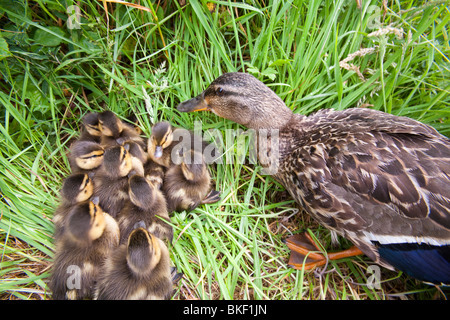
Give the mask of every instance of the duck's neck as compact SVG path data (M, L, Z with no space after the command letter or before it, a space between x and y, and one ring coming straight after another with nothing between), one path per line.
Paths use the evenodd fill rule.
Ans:
M263 168L265 168L264 173L267 174L276 176L279 170L279 166L283 163L285 157L296 147L293 142L298 139L291 139L302 135L302 128L300 124L305 117L301 115L291 113L289 120L278 126L255 129L257 140L256 150L258 159Z
M293 117L293 113L278 96L274 95L269 102L263 103L259 107L253 106L256 110L255 114L258 115L248 123L245 125L250 129L259 130L263 129L268 130L281 130L286 127Z

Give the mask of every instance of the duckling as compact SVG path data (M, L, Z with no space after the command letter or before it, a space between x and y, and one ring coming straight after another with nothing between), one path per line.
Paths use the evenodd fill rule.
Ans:
M174 145L172 145L173 139L173 129L170 123L164 121L157 123L152 127L150 139L149 137L148 142L147 150L149 158L154 162L158 164L167 168L173 163L171 159L171 152Z
M249 73L225 73L216 79L198 96L183 102L176 109L186 112L205 110L254 130L260 141L277 150L268 157L266 152L257 152L261 165L274 164L270 172L277 181L282 184L303 209L325 227L350 240L356 246L347 252L347 256L363 253L380 265L390 269L398 269L420 280L437 284L450 284L450 140L431 127L410 118L397 116L368 108L351 108L344 110L321 110L309 116L294 113L270 88ZM328 261L320 254L311 264L302 262L318 246L304 236L287 238L288 247L292 250L290 265L298 269L311 267Z
M148 158L144 166L144 175L157 189L161 189L162 184L163 184L165 172L165 167L162 166L155 162L149 157Z
M173 235L173 228L166 222L170 222L165 198L161 191L157 188L144 177L134 173L129 179L129 187L128 191L130 201L127 202L117 217L117 219L121 234L121 243L125 242L133 229L135 224L140 221L144 222L147 226L150 233L164 240L172 241Z
M105 152L103 164L99 171L96 174L95 180L94 195L98 197L100 206L113 217L115 218L123 207L124 203L128 198L128 175L132 169L132 160L127 147L121 146L117 146L107 149Z
M78 173L80 174L72 174L63 181L61 192L60 191L61 202L54 214L53 220L55 227L54 237L57 242L64 230L64 225L69 213L73 207L90 199L93 193L94 185L91 174Z
M173 286L170 262L169 252L163 241L142 227L139 227L131 232L126 243L122 244L106 261L105 266L105 270L99 278L95 297L99 300L167 300L171 298L173 294Z
M120 139L119 141L126 141L130 140L141 144L144 149L145 145L143 139L139 136L138 132L127 125L121 120L111 111L104 111L99 114L99 126L102 133L101 141L100 144L106 148L119 145L121 144L116 140Z
M64 231L56 246L56 251L49 283L53 300L65 300L94 299L95 290L95 285L99 274L103 273L102 267L106 258L119 246L119 229L116 221L99 207L96 201L90 201L75 206L68 217Z
M80 136L77 140L78 141L90 141L98 143L100 143L102 133L101 132L99 126L99 120L98 113L93 112L89 112L83 117L82 122L82 128Z
M190 150L184 154L182 164L173 166L167 170L162 188L166 198L169 212L175 211L192 210L196 208L199 204L214 203L220 200L220 192L211 189L211 177L203 156L201 153Z
M128 150L131 157L132 165L132 169L138 174L143 176L144 174L144 167L147 161L148 157L147 153L143 149L141 144L135 141L130 140L126 141L122 141L120 137L119 139L116 140Z
M152 128L151 135L148 140L147 150L149 158L156 163L166 168L181 162L182 154L188 150L193 149L197 151L205 151L207 147L214 156L211 161L215 160L216 151L215 146L203 140L201 137L186 129L180 128L173 128L169 122L164 121L155 124Z
M90 141L77 141L72 144L70 148L68 157L69 163L72 173L85 173L94 172L100 167L102 163L105 150L100 144Z

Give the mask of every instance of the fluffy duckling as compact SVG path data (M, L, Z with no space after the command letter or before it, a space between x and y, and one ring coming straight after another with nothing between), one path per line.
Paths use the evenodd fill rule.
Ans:
M182 154L188 150L193 149L197 151L204 151L209 152L214 155L212 161L215 161L215 154L217 153L213 145L206 142L201 137L186 129L180 128L173 128L170 123L164 121L155 124L152 128L151 135L148 141L147 150L149 158L156 163L166 168L181 162ZM206 150L207 148L211 150Z
M94 195L98 197L100 206L108 213L115 218L123 207L124 203L128 198L128 175L132 169L132 160L126 146L118 146L107 149L105 152L103 164L99 171L96 173L95 182Z
M79 204L89 200L93 193L94 185L92 178L92 174L78 173L80 174L72 174L64 180L60 194L61 202L54 214L53 220L55 227L54 237L57 242L63 232L65 222L72 208Z
M130 140L123 142L119 139L118 138L118 142L120 142L126 148L127 148L131 157L132 165L132 169L138 174L143 176L144 174L144 165L146 164L148 157L141 144L135 141Z
M138 132L127 125L121 120L111 111L104 111L99 114L99 126L102 133L101 141L101 145L105 147L105 148L120 145L123 141L127 141L129 140L137 142L141 144L144 149L145 145L143 139L139 136Z
M140 221L144 222L149 232L161 239L172 241L173 235L173 228L166 222L170 221L165 198L161 191L157 188L144 177L134 173L129 179L129 187L128 192L130 201L126 203L117 218L121 234L120 244L126 242L136 223Z
M174 144L172 144L173 140L173 129L169 122L159 122L152 127L150 139L149 137L148 142L147 150L149 158L154 162L158 164L167 168L173 163L171 158L172 150Z
M52 298L56 300L66 300L93 299L95 292L95 286L98 276L103 272L102 267L107 257L118 247L119 241L119 229L116 221L99 207L94 200L80 204L74 207L69 216L66 223L65 230L56 246L56 251L49 286L52 292Z
M211 190L211 178L207 166L201 153L190 150L184 154L182 164L173 166L166 171L164 183L162 189L166 197L169 212L175 211L192 210L200 204L214 203L220 200L220 193L215 190Z
M144 175L157 189L161 189L162 184L163 184L165 173L165 167L162 166L152 160L152 159L148 158L147 161L144 166Z
M105 150L100 144L90 141L77 141L72 144L70 148L68 157L69 163L72 173L87 173L96 171L102 163Z
M82 120L82 128L80 136L77 141L89 141L93 142L100 143L102 133L99 127L99 120L98 113L90 112L85 115Z
M96 294L96 298L100 300L165 300L170 299L173 293L173 287L169 253L167 248L163 241L150 233L145 228L139 227L131 232L126 243L122 244L106 261L105 266L105 270L99 278Z

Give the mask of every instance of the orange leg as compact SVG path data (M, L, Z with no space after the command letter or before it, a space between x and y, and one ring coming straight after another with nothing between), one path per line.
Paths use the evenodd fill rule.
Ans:
M310 270L325 264L330 260L336 260L344 258L364 254L356 246L352 247L346 250L327 254L327 257L316 251L320 251L319 247L307 232L301 234L297 234L285 240L285 242L291 251L290 259L288 264L295 269L300 269Z

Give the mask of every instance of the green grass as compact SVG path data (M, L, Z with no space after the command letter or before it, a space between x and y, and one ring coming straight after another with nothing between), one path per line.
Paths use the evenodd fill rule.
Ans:
M175 110L178 103L199 93L215 78L224 72L245 70L254 74L272 88L295 112L307 114L323 108L343 109L358 106L368 107L417 119L438 129L442 134L450 136L450 85L449 10L444 1L389 1L385 12L381 1L364 1L360 9L354 1L210 1L217 6L211 13L204 1L191 0L182 9L176 1L156 2L141 0L140 4L152 10L148 12L110 3L106 13L101 1L12 1L0 0L0 171L0 296L4 299L49 299L46 283L54 250L52 216L57 203L62 179L68 174L67 148L79 132L80 120L86 112L110 109L123 117L135 113L145 133L149 134L152 121L169 120L175 125L193 129L195 121L202 121L202 130L217 129L222 133L228 158L236 157L237 139L226 139L225 132L240 129L238 125L209 114L183 114ZM237 162L211 167L216 187L224 195L219 203L200 207L189 213L174 214L172 220L175 230L174 242L170 249L173 263L184 275L173 299L443 299L448 290L426 285L397 272L381 269L382 287L370 289L366 284L371 275L368 269L373 263L363 256L330 263L322 273L297 271L287 267L288 251L282 240L293 232L308 229L323 243L326 251L337 250L331 243L329 231L318 225L290 199L283 187L261 173L258 165ZM79 4L81 11L80 29L68 29L67 6ZM362 78L354 71L340 67L340 62L364 48L373 48L373 52L347 61L361 71ZM378 35L370 34L388 26L400 32L402 38L391 32ZM340 239L341 248L351 245L344 239Z

